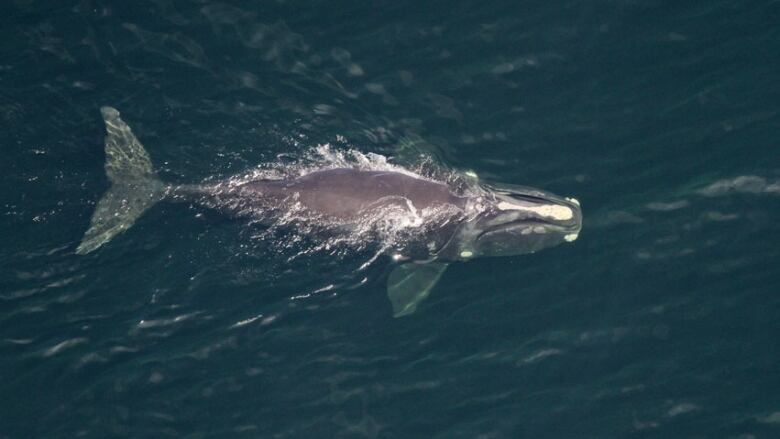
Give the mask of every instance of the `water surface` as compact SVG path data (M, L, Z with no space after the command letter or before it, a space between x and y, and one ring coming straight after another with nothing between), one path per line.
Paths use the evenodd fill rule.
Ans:
M0 6L0 179L0 437L479 437L707 437L768 438L780 435L780 299L780 156L778 149L780 86L780 8L776 2L487 2L188 2L16 1ZM453 265L414 316L394 320L385 296L382 263L355 273L371 252L300 253L300 248L281 246L258 226L186 204L161 204L148 211L133 228L87 257L73 254L106 185L100 106L116 106L144 143L164 180L183 183L223 178L268 163L298 162L320 148L392 157L405 139L422 139L442 162L496 181L534 186L581 200L586 220L578 241L533 255L479 260Z

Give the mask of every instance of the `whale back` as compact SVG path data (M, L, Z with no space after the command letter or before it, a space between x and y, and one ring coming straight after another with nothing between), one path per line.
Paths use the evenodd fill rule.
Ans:
M292 180L264 181L248 183L246 188L256 192L258 197L280 201L292 198L308 211L321 215L340 218L358 216L385 203L402 203L414 210L419 210L447 205L462 207L465 201L451 192L449 187L444 184L397 172L360 170L346 168L317 171Z

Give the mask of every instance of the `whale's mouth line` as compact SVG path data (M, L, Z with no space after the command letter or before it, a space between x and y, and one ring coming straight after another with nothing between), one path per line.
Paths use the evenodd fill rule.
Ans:
M488 234L504 231L508 231L516 228L519 234L524 229L532 229L535 227L543 227L549 231L562 232L576 231L576 225L573 224L571 227L551 221L545 220L541 218L525 218L525 219L514 221L493 226L481 231L477 237L479 239Z

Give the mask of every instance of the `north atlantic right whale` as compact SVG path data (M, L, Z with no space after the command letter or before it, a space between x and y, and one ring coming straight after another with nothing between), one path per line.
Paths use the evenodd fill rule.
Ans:
M105 168L111 186L98 202L89 227L76 250L76 254L86 254L95 250L132 225L142 213L156 203L163 200L195 202L237 216L256 216L264 222L292 212L308 221L327 223L348 234L358 228L375 227L379 224L394 227L400 222L405 231L403 242L394 242L386 250L397 265L388 276L387 291L395 316L410 315L429 294L449 263L481 257L508 256L530 253L576 239L582 227L581 205L575 198L565 198L534 188L480 182L466 175L469 191L459 192L445 182L437 181L403 170L377 170L343 167L314 170L294 178L271 179L228 179L214 183L187 185L166 184L159 179L148 154L115 108L103 107L101 111L106 127L105 149L106 159Z

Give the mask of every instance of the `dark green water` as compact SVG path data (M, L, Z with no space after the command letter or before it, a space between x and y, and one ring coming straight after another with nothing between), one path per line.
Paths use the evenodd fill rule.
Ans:
M498 438L653 437L780 438L780 84L780 5L776 2L369 2L7 1L0 8L0 438L57 437ZM145 145L165 180L187 183L229 176L268 162L300 159L319 145L391 156L403 136L419 136L432 144L446 164L502 182L535 186L580 199L585 225L578 241L528 256L476 260L453 265L414 316L392 319L380 267L354 275L366 254L299 254L268 241L259 226L184 204L161 204L148 211L133 228L87 257L73 253L106 186L100 105L116 106ZM367 282L353 289L327 286L364 276Z

